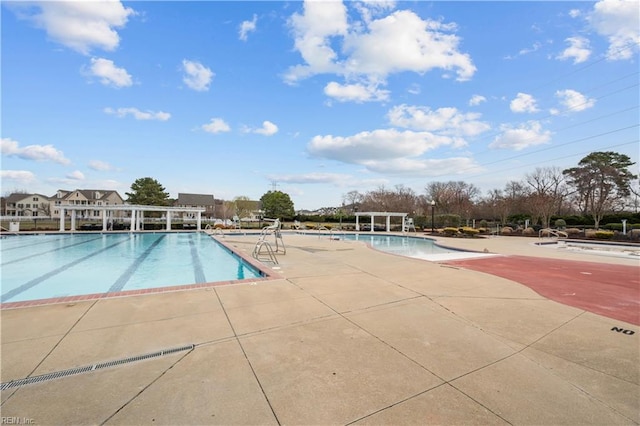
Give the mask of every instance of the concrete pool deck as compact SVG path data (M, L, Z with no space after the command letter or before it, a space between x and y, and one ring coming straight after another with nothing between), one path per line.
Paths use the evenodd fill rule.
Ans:
M451 263L423 261L377 252L358 242L335 241L320 237L284 234L287 252L273 268L282 278L234 285L1 310L1 376L2 382L192 345L190 349L112 367L2 390L1 418L33 424L292 424L301 425L368 424L455 424L586 425L640 424L640 331L638 325L551 300L517 281ZM601 264L629 271L630 281L637 283L640 268L635 260L556 250L532 245L533 239L499 237L479 240L442 240L446 245L498 254ZM227 234L222 241L249 257L258 237ZM636 286L634 303L638 303L640 289Z

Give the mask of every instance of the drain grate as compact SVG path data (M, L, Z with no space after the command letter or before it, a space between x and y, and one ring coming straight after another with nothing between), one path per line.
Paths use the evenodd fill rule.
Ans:
M81 367L55 372L45 374L11 381L0 384L0 390L4 390L65 377L106 368L140 361L172 354L178 352L194 350L195 345L191 344L189 345L163 350L148 354L140 355Z

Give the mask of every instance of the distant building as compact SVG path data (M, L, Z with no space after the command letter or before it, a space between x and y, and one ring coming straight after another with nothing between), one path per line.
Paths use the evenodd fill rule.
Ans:
M51 215L51 207L49 197L45 195L41 194L13 193L4 199L4 203L2 213L3 216L9 216L20 217L24 216L28 217L47 216Z
M86 209L77 211L77 217L89 219L101 219L103 212L99 210L95 210L90 207L95 206L104 206L123 205L124 201L117 191L107 190L97 190L77 189L73 191L58 190L55 196L50 197L51 209L50 216L60 218L60 208L66 206L86 206Z
M177 198L174 203L174 207L185 207L204 208L206 211L202 213L202 218L215 218L216 213L214 196L210 194L197 194L179 193ZM187 219L191 219L195 218L194 213L185 213L183 218Z

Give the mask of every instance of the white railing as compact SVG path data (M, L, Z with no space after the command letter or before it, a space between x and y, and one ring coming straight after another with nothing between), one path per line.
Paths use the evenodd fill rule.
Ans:
M541 238L544 236L554 237L558 238L562 237L563 238L568 238L568 234L566 232L549 228L544 228L539 230L539 238Z

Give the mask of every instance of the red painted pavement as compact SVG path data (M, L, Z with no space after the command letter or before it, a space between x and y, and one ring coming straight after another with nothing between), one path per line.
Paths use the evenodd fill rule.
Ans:
M517 256L498 256L486 258L451 261L445 262L450 265L487 273L515 281L529 287L541 295L555 301L601 315L640 326L640 267L589 262L560 260L544 258Z

